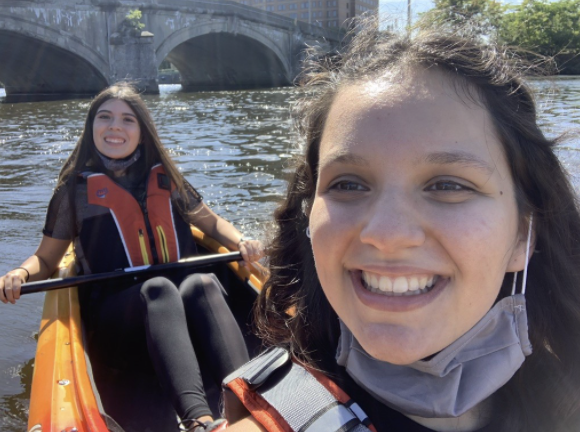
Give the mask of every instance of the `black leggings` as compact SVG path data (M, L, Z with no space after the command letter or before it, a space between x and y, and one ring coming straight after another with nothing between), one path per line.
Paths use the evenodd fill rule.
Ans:
M209 365L212 378L218 386L224 377L248 361L249 357L241 332L225 300L222 286L214 274L193 274L185 279L178 288L168 279L161 277L151 279L144 283L124 289L106 289L90 307L92 313L90 327L96 351L106 352L105 363L117 368L125 361L125 367L138 367L143 355L148 355L162 388L181 419L196 418L211 414L205 395L196 353L206 357L204 364Z

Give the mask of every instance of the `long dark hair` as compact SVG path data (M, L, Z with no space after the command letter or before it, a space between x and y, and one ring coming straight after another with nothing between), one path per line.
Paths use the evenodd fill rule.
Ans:
M524 65L514 56L499 47L439 31L424 31L412 36L397 36L367 27L356 35L342 52L329 56L313 52L312 60L302 77L302 84L312 90L297 110L297 125L302 139L303 151L298 156L285 198L275 213L276 228L270 250L271 275L259 298L255 316L260 335L268 344L285 345L296 356L323 370L325 362L333 361L338 335L337 316L324 296L316 274L310 243L306 235L309 209L315 194L320 139L330 107L341 86L378 78L387 72L403 72L405 68L437 69L446 73L454 84L459 96L483 105L490 115L504 150L515 186L521 228L525 229L529 214L534 213L536 251L530 262L526 295L527 299L530 337L534 351L509 383L497 392L497 404L489 431L557 431L578 430L580 410L580 217L575 194L554 151L556 140L546 138L538 126L536 109L532 94L522 79ZM506 276L505 285L513 278ZM500 295L506 295L505 286Z
M92 101L87 114L84 127L75 147L60 171L57 188L65 185L70 186L76 183L77 176L88 164L100 171L106 171L93 140L93 124L97 111L102 104L111 99L124 101L135 113L141 132L141 156L144 160L143 165L147 173L156 163L161 163L170 179L175 183L177 188L183 197L188 197L185 192L186 182L176 166L167 153L161 142L151 115L139 93L129 83L118 83L102 91Z

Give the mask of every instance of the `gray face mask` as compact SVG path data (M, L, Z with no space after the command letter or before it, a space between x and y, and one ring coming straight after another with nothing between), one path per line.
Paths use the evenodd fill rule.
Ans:
M373 358L365 351L344 323L340 322L341 332L337 354L337 361L358 384L383 403L406 414L429 418L447 418L461 416L491 395L509 381L532 351L528 335L528 328L524 293L527 270L526 264L521 294L515 294L516 273L512 295L501 300L469 331L428 361L418 361L409 365L396 365ZM529 251L532 223L530 219L527 251ZM529 257L526 251L526 263Z

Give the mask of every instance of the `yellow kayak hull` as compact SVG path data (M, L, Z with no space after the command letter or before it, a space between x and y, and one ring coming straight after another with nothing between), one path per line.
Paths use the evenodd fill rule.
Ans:
M77 287L47 292L41 321L33 375L28 425L28 432L105 432L109 431L103 418L94 392L86 356L86 348L83 340L79 300ZM226 265L241 279L258 292L265 280L265 270L258 265L250 271L235 261ZM192 231L197 244L213 253L226 253L230 251L193 226ZM74 258L70 251L63 259L57 277L70 276Z

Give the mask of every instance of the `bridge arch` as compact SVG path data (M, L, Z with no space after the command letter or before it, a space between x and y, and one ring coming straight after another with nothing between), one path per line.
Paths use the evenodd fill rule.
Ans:
M26 94L96 94L108 85L107 77L108 63L100 54L72 36L42 25L0 13L0 79L4 83L7 95Z
M165 59L171 61L180 71L184 89L199 90L263 87L286 85L292 81L292 71L291 60L284 54L284 50L263 34L248 27L239 25L232 31L227 20L217 25L215 21L196 24L177 30L160 43L156 51L156 58L158 66Z

